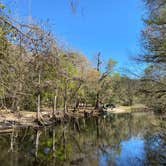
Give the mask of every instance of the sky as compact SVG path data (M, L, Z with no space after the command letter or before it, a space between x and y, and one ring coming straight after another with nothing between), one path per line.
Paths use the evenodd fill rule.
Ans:
M95 62L95 55L100 51L102 55L102 58L105 63L111 58L117 61L119 67L123 67L129 63L130 56L138 54L140 49L140 33L143 28L142 18L144 10L141 0L77 0L73 0L77 3L76 13L72 12L69 0L29 0L29 6L28 4L28 0L15 0L16 4L15 5L17 13L23 17L27 17L31 10L31 15L33 19L45 21L45 20L49 19L52 26L53 31L56 37L62 42L87 56L90 61ZM31 9L28 7L31 6Z

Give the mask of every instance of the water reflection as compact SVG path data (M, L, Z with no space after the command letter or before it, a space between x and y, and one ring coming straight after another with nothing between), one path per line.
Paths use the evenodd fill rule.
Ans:
M30 128L13 130L13 132L9 134L0 134L0 147L1 151L0 158L0 162L7 166L29 166L38 165L43 166L62 165L101 166L109 166L113 165L124 166L132 165L136 166L143 165L164 165L166 162L166 143L165 128L162 127L166 122L160 120L160 118L151 114L127 114L123 115L112 115L106 118L93 118L76 120L72 119L70 123L48 128L37 130Z

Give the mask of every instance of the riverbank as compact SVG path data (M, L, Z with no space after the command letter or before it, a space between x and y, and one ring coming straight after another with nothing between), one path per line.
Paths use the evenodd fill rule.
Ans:
M56 111L55 115L53 117L52 113L53 112L48 110L46 111L41 111L40 116L41 117L40 121L37 121L36 118L36 112L25 111L13 112L11 110L7 110L7 109L5 110L0 110L0 133L5 132L9 132L11 131L13 127L23 127L30 126L36 128L38 128L44 126L55 124L63 122L66 122L73 118L75 119L82 118L87 114L89 116L99 116L99 112L97 110L91 109L84 110L82 109L77 112L70 111L64 114L64 112L62 111Z
M49 125L58 123L62 122L66 122L70 120L71 119L76 119L90 116L95 117L101 116L98 110L94 110L93 108L87 108L85 109L81 109L78 111L74 112L71 110L68 112L64 114L64 112L62 111L56 111L55 115L53 117L52 115L52 111L47 110L41 112L41 124L37 123L36 118L36 112L24 111L17 112L13 112L10 110L1 110L0 113L0 132L6 132L10 131L13 127L21 127L30 126L35 127L37 128L42 126L43 125ZM148 111L142 106L140 105L128 107L126 106L120 106L116 108L112 109L108 109L107 112L108 113L118 114L135 112L138 111L143 112Z

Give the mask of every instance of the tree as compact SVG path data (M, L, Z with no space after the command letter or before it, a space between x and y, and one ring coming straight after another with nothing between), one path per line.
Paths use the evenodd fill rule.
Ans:
M81 102L81 105L89 104L97 109L99 109L99 103L110 102L113 95L113 88L112 90L114 68L116 64L115 60L110 59L106 66L101 66L101 61L100 57L101 53L98 54L98 63L96 69L93 68L85 55L77 52L69 51L66 48L62 49L58 44L56 39L48 29L48 25L44 26L32 23L30 24L24 24L12 18L5 11L5 6L0 5L1 14L0 17L0 65L0 92L1 106L12 110L13 111L25 110L32 111L36 111L36 118L39 123L42 120L41 111L52 110L52 114L55 118L56 110L63 110L65 115L68 110L77 110Z
M146 27L142 34L143 40L144 54L139 59L144 62L148 63L148 66L142 79L141 79L146 85L147 89L143 88L142 90L145 94L150 99L152 105L156 105L152 103L156 103L157 109L158 110L165 110L166 108L162 98L165 98L166 94L166 86L164 82L165 82L166 76L166 33L166 1L164 0L146 0L144 1L147 7L148 12L148 16L147 17L144 21L146 23ZM158 101L157 103L155 102Z
M128 106L130 106L136 103L139 103L140 95L139 97L138 93L140 86L140 80L138 79L132 79L126 76L114 75L112 86L113 92L113 97L112 97L115 102L121 105Z
M102 73L100 73L99 68L101 63L99 57L101 56L98 56L98 61L97 70L100 74L100 76L98 80L97 81L97 92L96 101L95 108L98 109L99 109L99 104L101 100L100 98L100 94L104 93L105 89L105 85L107 86L106 82L108 82L109 77L110 77L114 70L115 64L116 66L116 61L115 61L111 59L109 61L106 67L104 72Z

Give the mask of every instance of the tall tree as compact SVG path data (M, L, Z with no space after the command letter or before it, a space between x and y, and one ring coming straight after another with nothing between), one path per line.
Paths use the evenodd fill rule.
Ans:
M166 86L165 82L166 78L166 1L164 0L144 0L145 4L147 7L147 18L143 21L146 23L146 27L144 31L142 32L143 42L142 42L144 49L144 53L142 57L140 59L145 62L148 63L148 66L146 70L145 69L145 74L141 81L146 82L147 85L143 87L144 94L145 92L149 97L149 98L153 104L156 103L157 109L162 111L166 109L166 105L165 101L163 104L163 100L166 96Z

